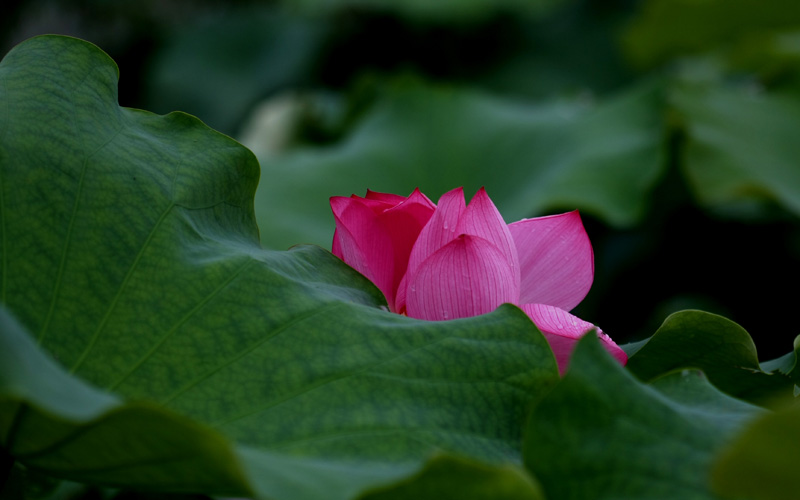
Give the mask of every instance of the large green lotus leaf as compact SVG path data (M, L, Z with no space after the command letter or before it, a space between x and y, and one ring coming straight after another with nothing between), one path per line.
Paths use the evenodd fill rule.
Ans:
M782 0L648 0L641 4L640 12L631 22L624 39L624 47L631 58L640 65L650 65L689 53L695 53L734 47L738 49L738 42L742 42L742 49L757 36L779 29L797 27L800 23L800 6L797 2Z
M185 114L158 115L119 107L116 100L117 67L98 47L72 38L37 37L13 49L0 64L0 250L0 298L44 349L76 377L133 401L147 400L146 407L193 419L235 441L242 473L259 496L278 498L347 498L427 470L436 472L436 463L423 467L435 453L462 455L478 461L499 464L493 473L508 477L501 464L518 461L521 424L527 408L557 380L556 363L544 339L521 310L506 305L490 315L448 322L422 322L386 312L380 291L325 250L305 245L283 253L260 249L252 202L259 167L250 151ZM59 468L104 444L75 431L69 439L74 455L57 458L35 443L52 432L37 425L6 432L5 439L51 464L40 469L66 478ZM201 471L182 470L181 478L197 475L197 491L224 493L228 485L209 486ZM50 415L62 433L70 416L58 411ZM10 394L20 405L35 408L35 403ZM272 216L281 218L288 213L278 208ZM175 432L175 447L186 445ZM37 410L31 418L46 420Z
M792 398L794 382L786 375L794 366L781 370L770 365L763 369L759 363L755 346L749 334L739 325L721 316L701 311L687 310L670 315L652 337L629 358L627 368L643 381L649 381L677 369L694 368L703 370L709 381L721 390L733 396L760 403L767 403L780 398Z
M525 463L538 476L547 498L593 499L646 498L716 499L710 489L708 476L713 456L742 425L763 412L759 408L725 395L709 384L700 371L687 370L671 373L648 385L640 382L610 357L592 336L586 336L577 346L568 372L559 384L533 410L527 427L523 446Z
M732 498L746 498L756 500L787 500L800 498L800 486L797 480L797 465L800 461L800 449L797 445L800 440L800 407L794 406L777 412L764 415L747 426L728 447L723 450L715 461L712 471L712 483L715 490Z
M346 138L332 146L297 149L276 157L262 156L262 179L256 197L256 209L264 245L283 248L300 241L330 246L333 221L327 199L332 195L364 194L367 189L407 195L417 186L435 202L446 191L462 185L471 194L483 185L508 222L535 215L547 210L585 210L616 225L629 225L641 220L647 205L648 194L663 168L661 86L651 81L597 106L574 101L534 105L509 101L465 89L397 83L390 85ZM260 149L258 143L248 143L256 152Z
M268 498L349 498L371 485L378 489L367 497L376 500L412 493L419 498L440 498L441 489L464 492L459 497L478 498L540 498L539 486L515 465L489 465L445 455L434 457L421 468L415 463L386 464L292 456L240 446L238 450L221 434L188 418L147 402L123 402L109 393L97 390L68 373L35 345L34 341L4 309L0 308L0 441L3 453L24 464L27 471L41 471L60 477L97 484L172 491L209 491L250 496L255 491ZM4 493L24 488L21 484L27 476L26 471L16 473L0 491ZM397 483L391 481L407 476Z
M776 203L796 214L800 213L800 169L796 168L800 149L794 133L800 125L800 99L796 94L755 93L744 88L698 85L682 85L675 88L672 101L684 121L687 133L687 140L683 167L687 179L695 195L701 203L712 208L727 209Z

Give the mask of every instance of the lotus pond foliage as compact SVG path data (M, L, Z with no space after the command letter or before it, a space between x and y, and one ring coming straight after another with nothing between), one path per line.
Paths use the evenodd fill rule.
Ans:
M782 266L791 283L800 194L800 156L791 133L800 123L797 102L796 8L770 0L772 14L742 15L757 7L751 0L692 2L645 1L613 45L599 27L617 26L616 10L571 1L454 3L386 2L367 7L346 0L309 15L313 2L288 2L285 9L234 4L211 39L199 24L182 31L151 68L166 100L170 82L180 81L186 110L161 115L124 105L133 72L87 40L53 34L19 42L0 62L0 497L33 500L248 498L269 500L442 499L800 499L796 478L800 344L788 310L756 308L765 322L740 324L720 313L738 302L698 296L691 287L676 292L656 267L643 267L649 287L631 287L626 260L644 264L643 248L662 245L674 258L695 239L674 240L673 216L688 204L718 225L735 224L743 240L753 236L774 259L741 260L718 285L743 296L753 291L745 276ZM483 31L480 39L501 54L510 40L528 49L441 66L443 53L419 54L414 71L381 76L347 73L358 64L342 56L336 71L321 62L349 43L340 28L320 22L346 12L354 41L362 18L394 35L413 25L423 39L429 29L468 45L481 26L501 26ZM327 85L326 92L274 96L245 123L263 90L310 84ZM243 59L187 57L226 39ZM578 82L587 82L599 95L552 96ZM199 61L213 65L214 80L196 74ZM688 36L677 38L669 23L684 25ZM269 62L253 72L244 59ZM140 106L161 112L162 100ZM694 270L708 282L716 275Z

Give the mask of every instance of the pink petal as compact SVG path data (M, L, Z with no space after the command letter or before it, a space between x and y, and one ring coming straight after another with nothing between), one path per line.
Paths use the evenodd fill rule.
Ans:
M442 195L434 213L419 235L410 253L406 275L414 275L419 267L427 258L450 242L457 236L455 229L459 219L465 208L465 203L462 188L457 188ZM398 289L396 305L398 311L402 311L405 304L405 288L401 285Z
M434 212L435 205L416 189L408 198L369 192L367 194L392 201L382 201L378 199L368 199L355 196L349 198L339 197L331 198L331 205L336 221L336 229L332 251L343 260L370 279L384 294L391 309L396 312L395 297L398 285L405 274L410 252L420 232Z
M516 246L519 257L521 273L521 303L539 303L551 305L567 310L573 309L587 294L593 281L594 268L592 247L577 210L564 214L523 220L513 223L508 226Z
M335 229L333 237L331 253L344 261L342 253L341 246L339 242L339 238L338 231Z
M398 204L406 200L404 196L388 193L384 193L372 191L368 189L366 194L364 198L367 199L381 201L389 204L393 206Z
M596 329L598 337L607 351L623 365L627 363L627 355L605 334L596 326L577 317L559 308L543 304L525 304L520 307L532 320L548 341L557 361L560 373L563 375L568 366L571 355L577 341L586 333L592 329Z
M437 251L422 263L415 274L407 276L406 301L406 313L411 317L428 320L444 320L474 316L490 312L503 303L515 301L519 293L518 282L514 280L513 271L508 264L506 256L492 243L482 238L469 235L461 235Z
M426 196L416 188L410 195L390 210L395 211L403 211L412 215L415 219L421 230L425 226L432 216L437 206ZM418 230L417 237L419 232Z
M395 273L394 254L392 246L392 240L377 214L359 198L332 197L330 201L336 224L333 247L333 253L373 282L384 294L390 304L394 297L393 280Z
M392 251L394 255L395 266L392 281L392 297L389 301L390 309L397 312L398 308L396 296L399 285L406 274L410 255L420 233L434 213L435 205L419 191L415 191L406 201L382 213L380 218L392 241Z
M516 283L520 283L520 268L517 250L512 236L505 222L483 187L475 195L459 219L455 234L467 234L480 237L494 244L506 258L513 272L513 278Z

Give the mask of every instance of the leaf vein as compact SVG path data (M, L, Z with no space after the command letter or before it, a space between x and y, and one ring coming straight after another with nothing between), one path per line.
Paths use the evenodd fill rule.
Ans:
M425 343L421 345L385 359L378 360L361 368L351 372L346 372L342 374L337 374L320 379L314 383L291 392L276 400L271 401L266 405L237 415L222 421L219 421L211 424L212 427L222 427L234 421L269 411L294 398L343 379L359 375L377 367L388 363L417 351L427 348L437 343L452 338L451 336L444 336Z
M274 338L284 331L295 325L333 308L340 304L334 303L325 307L301 314L294 318L290 321L276 329L268 335L254 343L232 357L224 361L213 368L207 371L191 382L185 385L169 396L164 400L160 401L161 404L166 405L202 381L207 379L224 368L252 352L266 342Z
M67 257L72 241L74 226L84 188L84 183L90 159L96 154L110 143L117 137L124 127L119 127L111 137L92 152L85 157L82 166L78 184L66 234L56 278L53 289L52 299L45 320L37 337L37 343L42 344L46 333L52 320L56 307L66 265ZM86 150L86 146L83 137L78 131L79 128L76 122L76 117L78 114L75 104L74 99L69 99L69 103L72 109L70 116L76 135L81 139L82 149ZM75 87L73 91L82 85L91 72L87 72L83 79Z
M144 253L153 239L154 236L174 206L171 203L164 211L156 222L143 243L127 272L114 297L110 303L103 317L99 323L83 352L70 370L70 373L75 373L83 363L94 347L102 331L107 323L119 300L123 292L126 288Z
M239 276L243 273L246 268L254 261L248 259L235 271L202 300L198 302L195 306L182 317L159 339L154 344L124 375L108 386L108 390L114 390L151 358L172 335L194 315L206 304L221 292Z

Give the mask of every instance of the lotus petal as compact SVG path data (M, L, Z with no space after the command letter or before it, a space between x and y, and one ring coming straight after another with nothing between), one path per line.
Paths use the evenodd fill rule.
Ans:
M525 304L520 307L532 320L548 341L557 361L560 373L563 375L567 369L571 355L578 340L585 334L594 330L606 350L623 365L627 362L627 355L605 334L598 327L575 316L559 308L543 304Z
M551 305L566 310L570 310L577 306L586 295L591 287L594 275L594 263L592 247L582 223L578 210L564 214L523 220L508 225L516 247L519 258L521 272L520 303L539 303Z
M392 239L376 213L359 198L331 197L330 202L336 224L332 252L375 284L384 294L389 302L394 295L393 280L395 272L394 253Z
M408 275L407 279L405 312L411 317L428 320L444 320L474 316L491 312L502 303L510 302L514 303L519 295L518 281L514 281L514 272L508 264L507 257L492 243L480 237L469 235L460 235L426 259L413 275Z
M459 219L465 208L465 203L462 188L456 188L442 195L432 216L420 233L410 253L407 269L406 276L414 275L421 264L434 253L446 245L456 237L455 230ZM407 287L402 283L398 288L396 303L399 312L404 310Z
M520 283L520 266L516 247L511 233L501 215L482 186L478 191L467 206L459 220L454 234L467 234L480 237L494 244L505 256L512 270L516 283Z
M337 226L332 247L333 253L370 279L384 293L391 310L396 311L395 298L398 285L405 273L412 247L420 232L433 214L435 205L424 195L416 189L408 198L372 192L366 193L373 198L349 197L331 197L331 205Z

